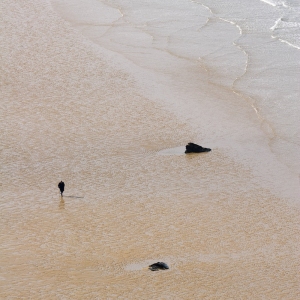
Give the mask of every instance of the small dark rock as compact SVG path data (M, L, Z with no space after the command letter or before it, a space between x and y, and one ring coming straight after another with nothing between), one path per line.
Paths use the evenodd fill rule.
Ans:
M212 150L209 148L205 148L199 145L192 143L188 143L188 145L186 145L186 149L185 153L195 153L208 152Z
M168 265L166 263L162 262L159 262L155 263L149 266L149 269L152 271L164 270L169 269Z

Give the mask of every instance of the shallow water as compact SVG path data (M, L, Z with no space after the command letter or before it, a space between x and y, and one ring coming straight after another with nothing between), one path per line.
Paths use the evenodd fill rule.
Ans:
M247 1L227 2L191 1L153 1L151 7L147 1L92 1L84 3L72 0L66 1L52 1L55 10L86 37L104 49L112 50L115 58L121 58L120 65L126 66L137 82L142 82L142 88L150 99L165 105L184 122L188 122L193 127L201 141L233 148L241 148L232 156L243 155L242 160L251 159L253 166L256 162L259 175L272 165L272 173L281 174L272 188L282 185L282 179L286 178L284 185L292 185L290 190L297 191L296 200L299 195L300 158L299 153L300 142L299 121L300 108L297 101L299 92L298 77L300 54L297 44L292 46L282 42L283 34L277 39L274 35L278 30L273 26L279 15L296 19L298 7L295 3L284 6L273 6L257 0L249 10ZM264 176L274 176L267 172ZM287 43L291 42L286 34Z
M24 3L8 1L3 7L5 41L2 45L5 59L2 63L2 137L1 244L0 299L228 299L232 298L253 299L296 299L299 292L299 208L297 201L299 182L298 174L290 164L293 153L285 161L279 152L273 152L272 124L270 131L260 118L268 118L262 112L261 100L246 80L234 81L236 77L246 77L255 72L256 52L251 53L251 68L246 54L232 40L247 44L249 37L241 38L237 27L219 18L217 8L209 9L194 2L159 3L135 2L125 3L110 2L87 1L84 7L73 6L74 1L51 1L52 6L47 2L31 0ZM210 153L184 155L184 144L192 141L213 149ZM164 260L171 270L155 272L147 270L148 264ZM62 179L66 184L64 198L59 197L57 184ZM293 135L291 114L291 123L282 129L289 139ZM223 39L207 38L217 32ZM226 64L232 67L232 72L226 74ZM201 43L194 41L197 32ZM201 47L205 36L209 42ZM225 66L218 57L226 58ZM240 90L249 92L241 97ZM260 87L266 87L267 78ZM99 13L103 17L99 26Z

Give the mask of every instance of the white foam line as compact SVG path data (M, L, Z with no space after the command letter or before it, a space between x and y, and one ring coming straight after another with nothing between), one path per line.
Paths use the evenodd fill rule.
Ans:
M236 47L245 54L246 58L245 68L244 69L244 73L235 79L232 84L231 88L234 94L235 94L241 97L244 97L244 95L236 91L234 87L237 80L241 79L246 73L248 68L249 56L247 52L240 46L236 43L238 40L238 39L233 42L233 43L235 47ZM262 121L264 120L262 116L260 114L258 109L255 105L255 101L252 99L250 99L254 102L251 102L251 106L255 112L257 116L258 119ZM240 36L242 36L242 29L239 25L232 21L227 20L223 18L218 18L221 20L225 22L227 22L235 26L239 29Z
M266 0L260 0L260 1L270 5L274 7L278 6L274 3Z
M289 4L288 6L284 1L282 1L279 3L274 3L270 1L266 0L260 0L260 1L270 5L274 7L278 6L282 6L286 8L290 8Z
M282 19L280 17L278 20L277 19L275 23L271 28L270 26L270 30L274 31L279 23L280 23Z
M283 43L285 43L292 47L300 50L300 47L293 44L285 40L279 38L279 41Z
M249 57L248 53L240 46L236 43L238 40L238 39L233 42L233 45L236 47L245 54L246 58L246 62L244 70L244 72L240 77L235 79L232 85L233 88L235 82L240 78L247 72ZM223 21L231 24L237 27L239 31L241 37L242 35L242 29L239 25L234 22L223 18L218 18Z
M274 39L278 39L279 41L288 45L296 49L299 49L300 51L300 47L293 44L285 40L272 35L271 37Z
M208 10L209 10L210 13L213 14L212 10L207 6L201 3L202 6ZM199 3L198 2L198 4L199 4Z
M206 9L209 10L210 13L213 14L214 14L211 9L212 8L210 8L202 3L199 2L194 0L190 0L190 2L200 5Z
M241 27L237 24L235 22L231 21L228 20L223 18L218 18L223 21L231 24L237 27L239 30L240 35L242 35L242 31Z

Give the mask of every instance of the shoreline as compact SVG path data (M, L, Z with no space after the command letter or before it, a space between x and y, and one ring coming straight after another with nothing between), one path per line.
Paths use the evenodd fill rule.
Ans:
M59 299L63 298L84 299L122 297L130 299L168 298L193 299L201 298L212 299L246 298L295 299L299 292L299 217L299 205L292 201L291 191L280 188L282 194L278 197L271 181L281 176L266 177L260 170L242 150L252 151L255 145L245 143L249 137L231 129L248 115L248 110L243 111L231 121L228 106L217 101L223 90L217 90L212 104L206 98L197 106L171 105L177 91L164 89L164 84L172 81L162 81L157 91L153 74L145 74L112 52L101 49L81 35L52 11L48 2L30 0L26 3L8 2L4 12L6 41L4 53L7 60L4 65L5 83L3 102L5 109L3 131L3 173L1 209L1 251L0 298ZM161 155L161 151L182 146L191 141L213 149L206 155ZM243 123L249 134L268 147L251 113L250 118ZM152 272L147 269L148 263L164 260L171 268L167 271ZM63 199L58 196L57 184L62 179L66 185ZM188 90L186 94L196 103L199 95ZM221 118L215 128L209 113ZM240 151L247 160L235 157ZM200 110L202 119L194 123ZM229 143L223 133L231 133ZM143 78L141 83L137 81L133 74ZM151 89L142 85L148 79ZM236 150L230 150L235 139ZM205 111L201 113L202 104L206 104ZM226 125L222 132L215 129Z
M223 149L231 157L251 168L257 177L263 177L265 186L274 191L275 195L290 198L293 203L298 205L298 197L300 190L300 184L297 171L297 167L292 170L290 161L286 160L285 155L279 153L284 146L283 140L278 140L272 124L257 113L261 108L253 108L251 96L246 94L239 94L237 80L242 78L245 74L233 81L231 88L221 81L222 76L216 70L204 68L194 61L189 61L179 56L176 62L167 52L159 57L147 42L146 44L149 49L149 58L154 57L154 63L162 64L162 71L165 67L168 72L180 70L170 76L159 70L149 68L128 57L122 46L117 50L113 49L108 37L102 38L101 34L97 37L98 28L103 25L97 26L97 19L92 27L86 26L83 33L80 26L89 20L89 14L81 14L75 7L71 9L71 15L65 10L64 6L60 5L58 11L78 33L82 34L82 42L89 44L97 52L102 53L111 60L116 68L121 69L129 75L134 84L145 97L168 111L182 122L190 126L195 136L194 142L213 148ZM109 31L110 21L106 21L109 15L119 14L115 21L122 24L121 18L129 18L119 7L107 6L109 13L105 14L105 7L103 3L96 3L102 7L96 9L93 13L97 12L105 15L105 28ZM164 60L172 64L166 68ZM234 24L231 35L236 35ZM144 51L141 45L137 45L137 49ZM291 155L297 157L294 150ZM80 2L72 1L73 5ZM118 27L112 27L116 32ZM115 39L113 33L111 39ZM262 182L256 182L259 186ZM283 185L289 187L283 189Z

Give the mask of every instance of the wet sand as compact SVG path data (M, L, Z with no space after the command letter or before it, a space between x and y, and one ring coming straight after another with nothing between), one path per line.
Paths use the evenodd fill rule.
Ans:
M260 299L297 299L299 292L299 207L288 198L279 197L270 189L266 188L268 179L258 177L248 165L233 159L225 148L215 147L211 153L185 155L169 149L180 147L190 141L198 142L199 134L192 126L158 103L151 101L135 82L133 77L61 19L46 2L36 1L21 3L11 1L3 4L5 37L2 82L3 121L1 126L2 136L1 247L0 298L5 299ZM171 270L155 272L147 270L148 264L164 260ZM62 179L66 184L64 198L59 197L57 184Z

